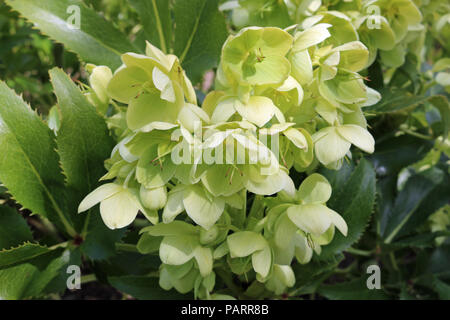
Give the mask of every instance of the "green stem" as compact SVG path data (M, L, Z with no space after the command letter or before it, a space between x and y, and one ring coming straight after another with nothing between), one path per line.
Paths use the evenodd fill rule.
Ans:
M347 268L340 269L336 269L334 272L334 273L341 274L346 274L350 272L356 265L356 259L354 262L350 264Z
M94 274L88 274L90 275L85 275L81 277L80 282L81 280L81 284L83 284L91 282L97 281L96 275Z
M394 270L399 271L399 269L396 261L395 256L393 252L392 252L389 254L391 262L393 266Z
M218 268L217 270L216 268L216 273L223 281L227 287L231 290L233 294L236 298L240 297L242 293L240 289L233 281L231 272L223 268Z
M345 250L345 251L352 254L357 255L363 256L367 256L367 257L372 255L373 253L373 251L364 250L352 248L351 247Z
M160 45L163 52L167 54L167 49L165 41L164 32L163 34L162 26L158 10L155 0L152 0L152 3L155 14L156 20L157 29L160 40Z
M118 251L130 252L139 253L139 252L136 246L132 244L120 243L116 243L115 246Z
M404 130L400 130L403 132L410 135L423 139L427 140L431 140L435 139L433 137L418 133L407 129L402 129Z
M69 242L70 241L65 241L67 242L63 242L50 247L49 248L50 250L54 250L60 248L66 248Z

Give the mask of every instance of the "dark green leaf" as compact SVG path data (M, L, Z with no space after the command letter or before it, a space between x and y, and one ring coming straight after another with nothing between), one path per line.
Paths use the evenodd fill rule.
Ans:
M226 39L227 35L227 30L224 16L218 10L218 0L174 0L174 6L175 32L174 53L179 57L182 64L192 82L196 83L200 82L204 72L209 69L216 67L220 57L222 46Z
M435 243L435 239L441 237L445 236L446 237L450 236L450 231L436 231L438 232L425 233L418 235L406 237L392 243L387 247L400 248L406 248L410 247L425 248L432 247Z
M7 249L18 245L27 241L32 241L33 239L32 233L25 220L17 211L9 207L5 206L0 206L0 249Z
M385 239L386 243L390 243L398 234L418 208L431 192L443 179L442 171L436 168L432 168L424 172L415 175L409 178L405 185L396 198L392 209L388 211L386 215L382 217L381 226L383 238ZM432 210L429 214L433 213L436 210Z
M347 282L330 285L323 286L318 289L318 293L322 295L331 300L382 300L389 299L385 292L381 289L368 289L366 283L367 279L363 278L354 280Z
M450 285L442 281L435 277L433 280L433 287L440 299L445 300L450 300Z
M348 226L348 233L346 237L337 231L334 238L330 245L324 246L320 258L327 258L346 249L358 241L368 224L372 213L375 200L375 173L371 163L362 158L360 162L344 185L338 189L333 188L334 192L328 204L328 206L340 214L344 219Z
M152 43L154 45L158 47L166 53L168 53L171 47L172 31L172 21L171 19L168 0L128 0L138 13L143 26L145 39Z
M168 299L172 300L183 299L189 299L189 295L182 295L178 293L174 290L166 291L159 286L158 278L154 277L140 276L124 276L122 277L109 277L108 279L112 286L113 286L120 291L124 292L138 299L147 300L164 300Z
M68 266L81 266L82 261L81 258L81 253L78 247L76 247L69 250L65 250L60 258L59 262L62 266L59 273L51 280L45 288L43 294L54 293L64 293L67 288L67 281L69 277L73 275L73 273L67 273Z
M3 148L0 158L0 179L8 189L13 196L22 206L46 217L61 227L65 227L69 234L75 235L75 231L72 226L65 207L64 178L60 171L58 155L55 150L54 134L31 109L27 104L2 82L0 82L0 144Z
M110 156L114 143L109 133L103 117L98 114L95 109L65 73L60 69L55 68L50 71L51 80L58 100L58 104L61 114L61 127L58 132L57 140L58 152L60 156L63 170L66 177L67 185L84 193L92 191L98 183L98 181L105 173L103 162Z
M104 120L70 79L62 70L54 68L50 72L50 76L58 101L58 105L61 116L61 126L58 132L57 139L58 152L61 159L61 165L66 178L66 184L72 190L71 195L72 204L71 213L76 215L78 205L87 194L98 186L98 181L105 173L104 162L110 155L113 145L113 141L108 131L106 124ZM79 220L76 216L72 220ZM78 226L80 233L82 226Z
M30 243L25 243L17 247L0 251L0 269L11 266L19 264L45 254L51 252L51 249L45 247L38 244Z
M433 179L434 185L433 189L427 194L422 194L422 200L417 208L406 222L398 234L398 236L403 236L415 231L419 227L427 220L429 216L437 211L449 202L450 186L450 176L448 172L434 168L436 175L430 177Z
M101 218L98 208L90 210L87 214L85 222L86 227L85 232L86 236L81 246L81 250L92 260L104 260L116 254L115 243L121 240L126 231L125 228L117 230L111 230L106 227Z
M0 270L0 299L14 300L40 296L50 283L62 273L66 271L62 269L69 263L71 254L68 250L64 251L62 249L58 249L43 255L38 256L24 263Z
M444 96L434 96L430 98L429 99L430 103L436 107L439 111L440 112L443 125L443 137L447 137L450 130L450 105L448 99Z
M295 291L295 295L310 294L316 292L318 286L330 276L338 266L339 264L344 258L343 254L338 254L340 255L332 256L326 260L314 258L309 263L304 265L298 264L294 264L292 267L296 277Z
M411 110L427 101L428 97L422 96L416 96L412 94L405 90L398 89L392 88L386 88L379 91L383 98L375 105L366 107L364 111L368 113L387 113L394 112Z
M134 46L132 46L126 36L116 29L112 24L101 17L94 11L88 8L79 0L7 0L6 3L36 25L45 34L49 36L53 39L64 44L68 49L73 51L78 54L81 58L87 62L99 65L105 65L115 69L121 65L120 55L126 52L133 52L137 50ZM69 8L77 8L72 6L77 6L80 11L80 28L78 29L69 23L71 16L77 11L69 11Z
M157 272L161 264L161 261L158 254L148 254L144 255L138 252L131 252L119 251L116 255L104 261L100 261L96 262L96 266L99 268L99 272L106 274L108 277L115 276L126 276L128 275L143 276L153 272Z
M374 165L377 175L377 209L380 221L380 233L384 234L387 223L387 217L391 215L397 192L397 178L400 170L424 158L429 151L433 146L433 142L406 135L388 139L376 145L376 152L369 158Z
M432 274L437 277L445 279L450 279L450 245L443 245L433 251L427 266L426 272Z

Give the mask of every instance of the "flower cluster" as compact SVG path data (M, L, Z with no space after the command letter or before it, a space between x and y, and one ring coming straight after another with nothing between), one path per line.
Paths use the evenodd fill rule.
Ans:
M377 102L380 97L378 93L367 87L358 72L367 65L371 53L364 44L350 37L336 42L332 34L333 25L325 20L300 31L287 30L271 27L249 27L228 38L223 47L221 61L217 71L215 90L209 93L199 108L193 87L175 56L166 55L148 42L146 55L127 53L122 56L123 66L113 74L105 67L93 67L89 99L99 107L112 104L117 112L107 120L119 139L110 159L105 162L108 172L102 179L110 181L89 194L78 207L81 213L99 203L103 221L111 229L126 227L133 222L140 211L153 224L141 230L142 236L138 246L142 253L158 250L162 264L160 270L160 285L166 289L174 288L182 293L194 290L196 296L202 298L220 297L213 294L216 273L230 272L265 285L267 289L279 294L296 283L291 264L294 260L305 264L333 239L336 227L342 234L347 235L347 225L340 215L325 205L332 193L330 183L314 170L321 164L329 168L339 168L353 145L366 152L373 152L374 140L367 130L362 108ZM310 173L297 190L289 174L290 170ZM246 202L253 199L251 208Z
M282 1L272 0L239 0L238 5L233 7L232 18L235 25L240 28L251 25L263 25L267 24L280 26L288 19L306 29L319 23L331 24L329 30L332 36L325 42L337 46L353 41L360 41L369 49L369 59L367 65L371 65L379 53L382 63L387 67L399 67L404 63L407 52L411 52L421 57L424 52L421 52L425 39L426 28L421 24L422 14L413 0L372 0L350 1L314 0L286 0ZM280 18L286 10L284 20Z

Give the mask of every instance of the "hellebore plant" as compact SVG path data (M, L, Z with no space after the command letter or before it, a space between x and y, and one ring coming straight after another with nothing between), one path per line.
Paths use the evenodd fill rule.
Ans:
M100 213L106 225L111 229L122 228L132 223L140 210L153 225L142 229L141 250L147 251L147 247L157 248L162 262L160 284L165 289L176 288L181 294L193 290L198 298L209 298L214 288L216 269L229 268L238 275L254 271L258 282L265 284L267 289L279 294L295 284L291 267L294 256L301 264L309 263L314 253L320 255L321 248L332 241L336 227L343 235L347 235L347 225L338 213L325 206L333 191L325 177L315 172L303 181L298 191L288 173L292 167L301 172L310 170L320 163L337 170L353 145L369 153L374 152L374 140L367 130L361 108L376 103L380 95L366 87L358 72L367 65L369 50L360 42L354 41L334 47L328 44L330 24L323 23L292 34L281 29L272 27L249 27L228 38L223 47L215 90L209 93L202 108L197 106L193 87L175 56L167 55L148 42L145 56L126 52L122 57L123 65L111 76L95 76L101 74L110 75L103 65L92 69L91 84L99 109L105 97L127 106L118 143L106 163L109 171L103 179L113 181L99 187L83 200L78 211L83 212L100 202ZM238 224L235 217L243 214L248 193L260 196L278 196L270 198L274 206L258 221L245 219ZM212 163L205 161L204 151L214 155ZM183 163L177 163L175 155L182 152Z
M448 98L450 83L448 6L429 1L395 0L336 1L332 0L128 0L130 7L120 8L120 31L80 0L6 0L7 4L85 62L81 72L70 78L58 67L49 72L56 98L42 118L4 83L0 81L0 144L5 152L0 154L0 299L17 299L44 296L66 290L66 268L80 265L83 273L94 272L81 280L95 279L139 299L192 297L200 299L247 299L316 297L347 298L423 297L449 297L442 273L449 260L448 170L450 117ZM365 267L382 264L387 289L367 291ZM79 6L81 18L79 28L68 23L67 6ZM24 210L19 216L11 205ZM104 16L114 16L107 7Z

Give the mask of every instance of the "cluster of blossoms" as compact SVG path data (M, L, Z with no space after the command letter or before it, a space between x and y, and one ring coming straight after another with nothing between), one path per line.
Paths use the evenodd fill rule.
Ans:
M351 144L369 153L374 151L374 140L366 128L366 122L361 108L376 103L381 96L366 86L358 72L368 65L371 54L364 44L352 38L341 38L338 42L331 34L333 25L325 21L301 30L285 30L273 27L249 27L228 38L223 48L214 91L209 93L200 108L191 83L182 69L176 56L165 54L148 42L146 55L129 53L122 55L123 65L113 74L108 68L101 66L92 68L89 98L100 110L111 104L117 112L107 120L118 137L118 142L106 164L108 172L102 179L112 181L101 186L86 197L79 206L80 213L99 203L101 215L106 225L112 229L125 227L133 222L140 211L153 224L141 230L142 238L137 246L143 253L158 251L162 264L160 268L160 285L166 289L174 288L183 294L193 290L197 298L225 298L213 293L216 273L224 270L264 285L266 289L280 294L296 283L291 264L295 260L304 265L333 239L336 227L342 234L347 235L347 225L340 215L325 205L333 192L327 180L315 171L319 164L336 169L340 167L345 157L351 157ZM290 170L309 173L297 190L289 174ZM253 199L252 209L247 211L247 199Z
M233 9L232 18L235 25L240 28L251 25L263 25L267 23L273 25L284 23L287 19L281 20L283 10L293 23L297 23L304 29L308 28L319 23L326 23L332 25L329 29L332 36L328 39L327 44L338 45L359 40L369 49L369 65L374 62L378 53L385 67L395 68L401 66L405 61L406 53L411 52L418 57L422 57L422 50L427 29L421 23L423 16L413 0L318 0L286 0L282 1L274 0L239 0L234 2L235 6L227 6Z

